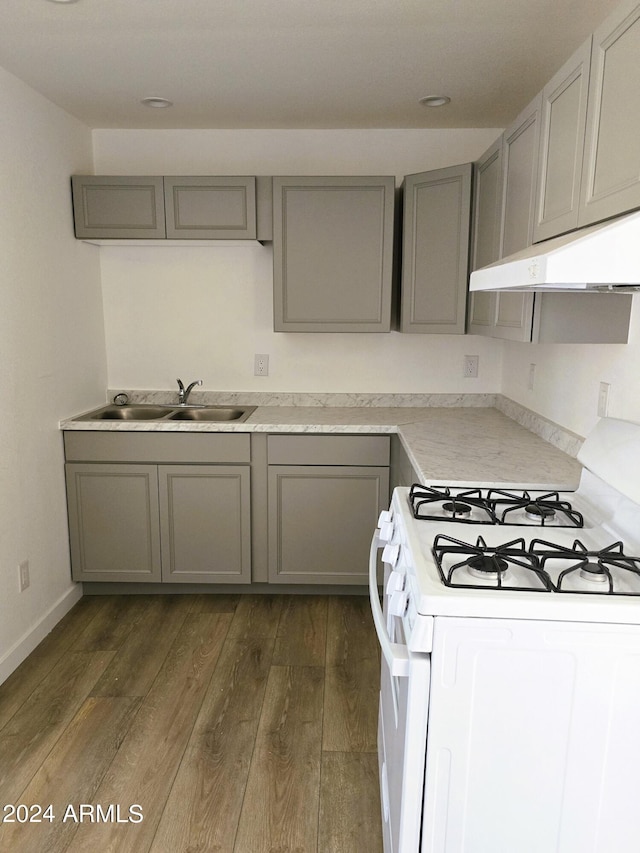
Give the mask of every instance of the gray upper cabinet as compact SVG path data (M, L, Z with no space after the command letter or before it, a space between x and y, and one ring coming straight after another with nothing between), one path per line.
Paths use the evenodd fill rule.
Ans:
M502 141L500 137L475 164L473 215L473 235L471 251L471 269L474 270L494 262L499 258L503 174L502 169ZM491 335L494 324L496 301L495 293L485 291L470 293L468 333Z
M256 239L256 183L254 177L164 177L164 187L166 218L166 238L191 239Z
M586 225L618 214L640 206L640 4L635 0L628 0L594 33L591 60L591 70L579 225Z
M261 222L263 233L259 233L256 187L258 181L268 204L271 196L270 180L250 177L148 177L75 175L72 180L75 233L79 239L199 239L204 240L227 239L271 239L270 215L263 215ZM260 210L267 210L264 203Z
M536 211L533 234L534 242L538 242L576 228L578 224L578 218L591 54L591 38L589 38L543 89L539 161L538 165Z
M394 230L395 179L388 177L274 177L273 182L274 303L274 331L309 332L390 332L391 319Z
M533 228L535 174L539 142L540 116L542 98L540 94L517 118L502 136L502 167L503 171L500 234L500 257L504 257L521 250L532 244ZM534 294L512 293L496 293L496 301L494 321L490 336L517 341L529 341L531 337Z
M465 328L468 281L468 247L469 243L472 164L464 165L406 176L403 186L403 220L401 332L464 334Z
M163 177L107 176L82 176L72 176L72 194L76 237L86 239L95 238L118 239L157 239L166 237L163 181Z

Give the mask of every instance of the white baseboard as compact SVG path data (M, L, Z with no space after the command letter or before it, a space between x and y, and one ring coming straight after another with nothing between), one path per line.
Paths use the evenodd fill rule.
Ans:
M4 682L69 611L79 601L83 594L82 584L77 584L69 590L45 613L43 617L22 636L7 653L0 658L0 685Z

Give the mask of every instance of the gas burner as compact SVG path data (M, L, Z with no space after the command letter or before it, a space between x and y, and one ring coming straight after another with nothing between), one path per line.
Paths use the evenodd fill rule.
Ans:
M470 505L459 501L455 499L453 499L442 504L442 509L447 515L457 519L466 519L470 517L472 509Z
M561 500L558 492L553 492L536 497L532 497L526 490L518 495L495 489L488 492L487 499L492 505L499 524L521 525L530 523L537 526L570 527L584 527L584 519L581 513L574 509L568 501Z
M529 548L530 553L538 557L542 569L561 568L554 586L557 592L561 592L624 595L640 595L640 557L631 557L624 554L623 543L619 541L599 550L590 550L579 540L575 540L571 548L537 539L532 539Z
M599 562L586 562L580 566L579 573L580 577L592 583L605 583L609 577L608 573Z
M421 520L442 521L453 521L474 524L496 524L496 518L491 504L484 498L480 489L460 491L453 495L449 487L432 487L415 484L410 487L409 500L414 518Z
M467 543L443 534L438 534L434 540L432 553L442 581L446 586L460 588L540 591L545 592L552 592L552 584L547 574L540 568L538 558L527 551L524 539L516 539L495 547L488 546L482 536L478 537L476 544Z
M468 571L471 576L482 579L496 579L500 576L504 575L508 568L507 561L494 555L485 554L481 554L469 558L466 562L468 567Z
M524 511L527 518L544 524L546 520L556 517L556 512L553 508L539 505L535 503L530 503L524 507Z

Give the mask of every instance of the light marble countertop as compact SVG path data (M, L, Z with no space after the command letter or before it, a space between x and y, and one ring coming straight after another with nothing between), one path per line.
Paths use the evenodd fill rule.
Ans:
M519 485L555 489L574 489L578 484L581 466L575 459L496 409L477 405L422 407L401 406L259 405L245 422L206 423L202 422L168 421L136 422L63 420L59 427L64 430L183 432L245 432L340 434L398 434L413 464L425 483L499 484L505 487Z

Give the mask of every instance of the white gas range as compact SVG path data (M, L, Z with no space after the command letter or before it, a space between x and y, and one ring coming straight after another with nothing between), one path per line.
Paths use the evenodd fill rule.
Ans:
M640 823L635 794L640 755L640 575L640 425L604 418L585 442L578 457L584 467L578 491L567 493L437 484L395 490L389 511L382 514L372 543L370 567L371 607L383 654L379 722L379 753L385 853L637 853ZM382 608L376 582L377 555L381 548L385 571Z

